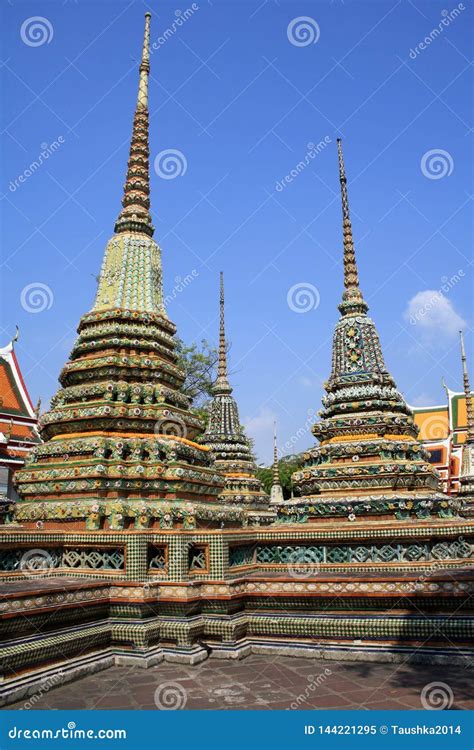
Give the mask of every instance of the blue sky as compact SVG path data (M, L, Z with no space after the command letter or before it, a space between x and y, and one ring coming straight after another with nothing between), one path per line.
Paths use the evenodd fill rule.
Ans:
M183 340L217 339L218 271L224 270L232 379L242 418L255 442L259 460L270 459L272 423L276 418L285 452L302 450L313 442L309 427L320 404L322 385L330 373L331 339L342 289L342 245L336 137L343 138L361 285L379 330L388 367L411 405L443 401L442 376L453 390L462 387L456 330L464 326L472 364L472 86L472 4L384 0L370 2L251 0L187 3L62 0L37 2L2 3L3 116L2 127L2 345L10 339L18 322L22 333L16 349L33 399L47 403L57 388L57 377L73 345L78 318L92 306L103 252L119 210L135 99L144 10L152 9L151 160L167 149L178 151L182 174L166 180L152 168L152 206L157 240L163 251L165 294L172 296L167 310ZM29 177L18 180L47 145L52 153ZM308 155L308 143L325 142L313 159ZM302 160L305 164L291 181L286 179ZM39 30L30 26L39 15Z

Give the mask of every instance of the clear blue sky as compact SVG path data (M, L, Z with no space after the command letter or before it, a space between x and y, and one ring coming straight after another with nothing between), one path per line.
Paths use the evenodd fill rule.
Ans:
M341 1L199 0L198 7L153 54L150 97L152 159L164 149L180 150L187 162L186 174L167 180L152 171L152 205L157 239L163 251L165 293L174 296L167 309L183 340L217 339L218 271L225 270L232 379L242 419L255 439L259 460L270 459L272 420L278 419L281 444L300 434L293 448L298 451L313 443L307 411L319 409L323 383L330 373L331 338L342 288L340 207L335 139L343 136L361 284L380 333L387 364L410 404L443 402L442 376L453 390L462 387L456 329L472 326L472 73L472 11L470 2L421 50L419 45L458 4L416 0ZM104 248L119 210L136 92L144 10L152 9L152 42L173 25L176 2L69 1L20 2L2 3L3 116L2 133L2 345L10 339L18 322L22 333L16 349L33 399L47 403L57 388L57 377L73 345L77 321L92 304ZM319 305L305 313L295 312L288 303L288 292L296 283L315 286ZM275 187L307 155L309 142L331 141L284 190ZM28 290L37 283L46 285L47 305L43 312L28 312ZM40 154L41 146L64 141L34 173L22 182L17 179ZM289 23L301 16L309 17L310 45L303 32L288 32ZM39 35L30 37L26 21L35 16L46 18ZM176 277L194 277L183 291L173 293ZM442 279L457 277L440 296ZM432 160L428 152L442 150L439 162ZM185 2L178 5L182 13L193 4ZM470 335L466 339L471 356L474 347Z

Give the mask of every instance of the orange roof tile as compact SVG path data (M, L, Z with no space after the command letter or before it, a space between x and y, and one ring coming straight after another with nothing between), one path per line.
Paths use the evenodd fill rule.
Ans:
M414 421L420 429L419 438L421 441L440 440L446 439L449 435L449 421L448 408L447 407L435 407L421 411L414 411Z

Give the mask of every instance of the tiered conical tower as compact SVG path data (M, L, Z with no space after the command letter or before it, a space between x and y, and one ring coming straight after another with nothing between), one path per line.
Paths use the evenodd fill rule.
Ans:
M438 492L439 480L437 472L428 462L428 455L417 440L418 430L414 423L412 414L385 365L375 324L367 314L368 308L360 288L349 210L346 176L341 142L338 138L339 175L342 201L344 261L344 292L339 309L341 316L334 333L331 376L325 387L321 420L314 425L313 433L321 444L304 454L304 467L293 476L296 491L305 498L297 503L309 517L326 517L343 516L353 521L360 517L402 518L456 515L459 503Z
M225 330L224 276L220 272L220 297L219 304L220 318L218 375L213 388L213 396L209 410L209 420L201 442L211 450L215 460L215 468L225 475L226 481L224 489L219 499L229 507L240 505L244 507L249 522L267 523L275 519L275 512L268 509L270 499L263 489L260 481L256 476L256 464L248 441L241 427L237 403L232 395L232 388L228 380L227 359L227 348Z
M464 517L474 518L474 418L470 385L464 343L463 331L460 331L460 336L461 354L463 374L463 385L466 403L467 428L466 439L463 445L460 478L460 485L459 498L461 501L461 512Z
M21 498L15 514L19 522L53 529L68 523L77 528L110 529L213 525L240 522L243 516L239 508L228 508L217 499L225 482L213 466L209 449L193 441L201 428L200 420L189 411L189 400L181 391L186 374L178 367L174 339L176 329L164 310L160 248L153 239L154 230L150 214L148 97L150 16L147 12L136 108L121 212L115 225L115 233L106 248L93 310L82 317L78 330L79 336L60 376L61 387L40 422L43 444L32 452L24 469L17 473L17 484Z
M274 454L272 470L271 502L271 504L277 506L284 502L283 491L280 481L279 472L277 438L276 423L274 423L274 431L273 450Z

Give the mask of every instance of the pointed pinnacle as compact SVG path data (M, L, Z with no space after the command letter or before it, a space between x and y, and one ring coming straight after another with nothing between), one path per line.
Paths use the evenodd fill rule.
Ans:
M137 104L134 117L126 180L122 202L123 207L114 227L116 233L131 232L143 233L151 237L154 232L150 211L149 143L148 81L150 68L149 55L151 13L145 13L145 27L141 62L140 67Z
M347 181L343 156L341 139L337 139L339 170L339 177L341 193L343 225L343 248L344 276L344 288L343 299L339 307L342 314L359 313L365 313L369 309L360 291L357 265L350 218L349 206L347 188Z
M225 332L225 308L224 285L224 277L223 272L220 272L220 285L219 308L220 319L219 328L219 348L218 371L218 375L212 391L216 394L226 393L230 394L232 390L228 380L227 365L227 348Z
M463 387L465 396L467 425L467 434L466 441L470 443L474 442L474 418L470 385L464 342L463 332L459 330L460 338L460 342L463 377Z

